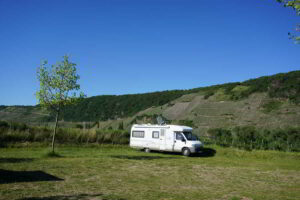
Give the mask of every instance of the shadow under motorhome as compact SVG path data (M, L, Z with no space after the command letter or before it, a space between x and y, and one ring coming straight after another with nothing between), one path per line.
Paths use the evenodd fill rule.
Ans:
M202 142L198 140L196 136L192 134L192 128L187 126L173 125L163 125L141 124L134 124L131 129L130 138L130 147L144 150L149 153L152 150L164 151L173 152L182 152L183 155L188 156L192 153L196 153L200 151L203 146Z

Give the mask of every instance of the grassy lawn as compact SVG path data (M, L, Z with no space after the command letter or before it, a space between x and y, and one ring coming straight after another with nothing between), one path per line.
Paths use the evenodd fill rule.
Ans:
M63 157L51 158L45 156L48 149L40 147L4 148L0 149L0 199L42 199L46 200L59 199L85 199L120 200L140 200L144 199L163 200L219 199L271 199L300 199L300 153L295 153L268 151L254 151L250 152L229 148L223 148L215 146L208 146L202 154L192 157L184 157L178 154L156 153L149 154L131 149L126 146L69 147L64 146L56 149Z

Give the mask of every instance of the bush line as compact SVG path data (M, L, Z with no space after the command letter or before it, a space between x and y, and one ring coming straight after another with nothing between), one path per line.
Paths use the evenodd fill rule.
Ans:
M248 150L257 149L268 150L291 151L300 151L300 127L291 127L283 129L275 129L271 130L267 129L260 129L253 126L240 126L232 128L214 128L208 130L208 137L200 137L202 142L207 143L213 143L221 146L230 147L236 147ZM63 144L129 144L130 133L126 130L114 130L92 129L68 128L59 128L57 133L56 142ZM23 123L19 123L13 122L9 123L4 121L0 121L0 146L3 147L10 143L27 142L50 142L53 130L52 128L48 127L29 126Z
M125 130L110 130L90 129L66 128L59 128L57 133L56 140L58 143L77 144L87 144L91 143L108 144L129 144L129 132ZM4 121L0 121L0 146L5 147L7 143L28 142L50 142L53 131L53 129L49 127L45 127L29 126L23 123L15 123L17 122L8 123Z
M291 127L283 129L282 128L278 129L271 130L265 129L259 129L255 127L251 126L240 126L229 129L219 128L209 129L208 132L209 135L208 142L214 143L221 146L225 146L230 147L228 146L236 147L248 150L257 149L268 150L291 151L295 151L300 152L300 127Z

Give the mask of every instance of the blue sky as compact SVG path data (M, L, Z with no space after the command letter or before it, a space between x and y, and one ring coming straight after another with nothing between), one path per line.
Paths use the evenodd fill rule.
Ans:
M274 0L219 0L213 1L205 0L103 0L91 1L61 0L57 1L7 0L0 0L0 105L35 105L37 102L34 95L38 88L38 82L36 78L36 70L43 59L47 59L50 65L62 60L63 55L68 54L78 67L81 89L88 96L111 94L143 93L147 92L177 89L187 89L229 82L242 81L252 78L300 69L300 46L293 43L288 37L287 33L293 30L299 21L299 17L292 9L283 7Z

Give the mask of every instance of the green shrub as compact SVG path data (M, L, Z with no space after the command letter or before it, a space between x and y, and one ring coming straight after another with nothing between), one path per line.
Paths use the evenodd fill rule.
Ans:
M118 128L119 130L123 130L124 128L123 121L119 123L119 127Z
M206 92L206 93L203 98L206 99L207 99L211 96L213 96L215 92L213 91L210 91Z
M267 149L283 151L300 151L300 127L289 128L281 129L275 129L271 130L265 129L261 130L256 128L252 126L238 126L240 127L235 127L231 129L224 129L220 128L214 129L209 129L208 132L211 142L223 146L231 146L240 148L248 150L256 149L260 149L267 150Z
M81 129L83 129L83 125L81 124L76 124L75 127Z
M0 121L0 128L8 128L9 126L9 124L5 121Z
M179 124L182 125L188 126L194 128L198 128L194 125L193 120L179 120Z
M230 146L232 142L232 134L230 130L226 129L218 128L214 128L216 129L209 129L208 132L212 139L217 144L223 146Z
M120 144L128 144L129 142L129 132L122 130L97 130L96 133L96 139L98 143L103 143Z
M124 130L94 130L90 129L86 130L74 128L58 128L57 132L56 139L58 143L77 144L96 143L127 144L129 143L129 132ZM7 123L1 123L0 130L0 146L6 146L7 143L26 142L50 142L53 133L53 129L48 127L36 127L28 126L25 124L11 123L12 129Z
M277 100L273 100L271 101L266 103L262 105L263 111L263 112L268 113L274 110L278 110L282 104L283 103Z

